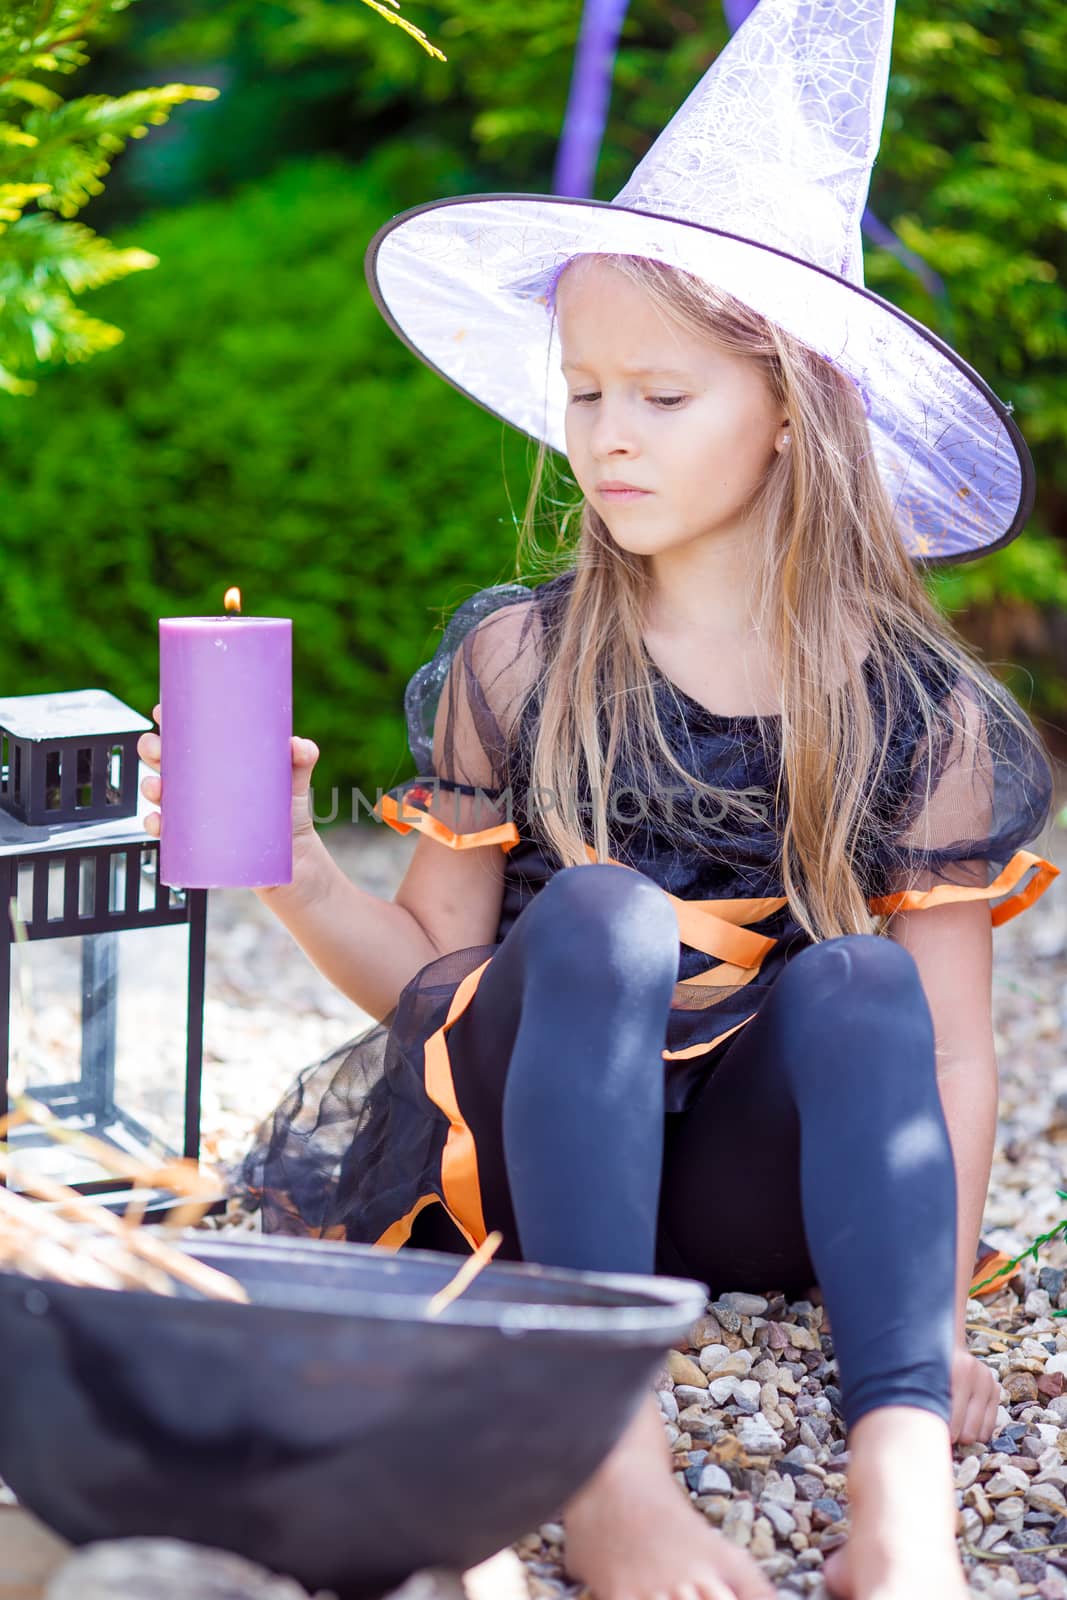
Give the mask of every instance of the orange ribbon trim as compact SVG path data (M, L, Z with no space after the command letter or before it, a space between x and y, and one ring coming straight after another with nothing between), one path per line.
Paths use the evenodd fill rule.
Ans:
M719 964L685 980L689 985L739 986L750 981L777 940L751 932L746 925L761 920L788 903L786 897L686 900L663 891L676 911L681 942L717 960ZM1030 850L1017 850L993 882L985 887L943 884L928 890L908 890L869 899L868 904L873 914L887 916L896 912L932 909L944 904L992 899L1003 894L1010 896L991 908L991 924L998 927L1031 906L1060 874L1060 868ZM507 853L521 841L514 822L460 834L432 815L417 809L403 812L393 797L387 794L374 806L374 813L400 834L417 831L456 851L498 845ZM1014 894L1010 893L1029 870L1036 869L1030 882ZM591 863L599 859L588 843L585 850ZM610 864L628 866L610 857Z
M757 971L776 940L750 931L743 925L760 920L787 903L784 897L710 900L686 900L664 891L677 915L681 941L691 947L738 968ZM716 969L709 969L687 983L716 983L723 980L711 975ZM591 862L595 863L598 857L587 843L586 850ZM626 866L630 871L629 865L608 857L609 864Z
M995 879L985 887L942 884L925 891L911 890L871 899L869 903L874 913L888 915L898 910L909 911L931 909L943 904L959 901L988 900L1013 889L1032 867L1038 870L1026 887L990 909L993 926L999 926L1027 909L1050 885L1060 873L1060 869L1042 857L1028 850L1018 850Z
M444 1023L426 1040L424 1048L426 1092L431 1101L441 1109L449 1120L449 1129L441 1159L441 1177L445 1206L474 1249L486 1238L473 1133L464 1120L458 1104L445 1037L451 1027L468 1006L491 957L466 976L455 991Z
M393 796L385 794L375 806L372 811L401 835L415 830L454 850L462 850L499 844L506 852L519 843L520 836L514 823L501 824L470 833L458 833L430 814L417 809L402 812Z
M714 1037L709 1041L699 1041L694 1045L674 1051L665 1048L661 1053L664 1060L690 1059L709 1051L723 1040L729 1037L753 1019L757 1013L752 1013L737 1024Z
M391 1225L375 1242L376 1246L396 1251L409 1239L415 1219L430 1203L440 1203L439 1196L434 1193L430 1193L421 1197L406 1215Z

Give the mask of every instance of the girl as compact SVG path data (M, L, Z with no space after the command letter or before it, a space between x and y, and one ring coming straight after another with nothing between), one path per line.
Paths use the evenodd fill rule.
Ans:
M250 1152L242 1181L263 1205L265 1226L400 1247L412 1242L462 1250L501 1230L501 1257L587 1269L683 1273L721 1291L819 1288L832 1318L849 1449L850 1540L824 1566L831 1593L860 1600L961 1600L967 1592L956 1549L951 1443L989 1437L999 1386L965 1348L964 1316L991 1161L998 1096L991 1021L991 927L1032 903L1057 870L1025 848L1048 820L1051 769L1027 717L932 606L908 556L945 487L929 435L922 478L891 481L888 429L870 364L846 368L732 290L674 260L665 234L655 250L574 249L526 294L521 315L544 316L564 387L563 443L583 499L577 538L549 580L484 589L461 606L405 696L416 779L381 797L383 820L420 838L391 903L360 889L341 874L313 829L307 795L317 747L294 739L294 882L258 891L322 971L379 1023L303 1073ZM767 1600L775 1592L754 1559L705 1523L674 1487L659 1411L650 1395L608 1459L565 1509L568 1569L602 1600ZM520 342L494 339L454 358L476 398L498 393L502 348L515 374L537 370ZM943 521L972 553L990 532L968 507ZM550 429L546 424L523 532L526 554ZM482 251L478 233L457 219L451 240ZM158 768L160 739L144 735L139 753ZM985 513L996 498L973 477Z

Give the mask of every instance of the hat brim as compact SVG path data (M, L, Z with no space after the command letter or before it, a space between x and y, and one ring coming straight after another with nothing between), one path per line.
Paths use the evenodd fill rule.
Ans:
M548 308L548 291L559 268L577 253L619 253L649 257L698 275L743 301L845 371L864 391L875 457L909 555L921 566L953 565L1002 548L1020 533L1033 507L1035 474L1028 448L1008 409L970 366L931 330L866 288L765 244L722 231L601 201L505 193L446 198L402 211L377 230L365 253L365 272L375 302L395 334L422 360L462 394L530 437L565 455L566 383L559 369L559 341Z

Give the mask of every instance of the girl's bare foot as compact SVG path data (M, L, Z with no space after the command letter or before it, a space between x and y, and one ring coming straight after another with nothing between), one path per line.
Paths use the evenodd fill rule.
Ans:
M865 1413L849 1431L849 1471L850 1531L847 1543L830 1555L823 1566L824 1581L833 1600L966 1600L969 1594L955 1544L956 1514L949 1426L931 1411L913 1406L885 1406Z
M775 1590L751 1556L709 1526L701 1514L688 1504L673 1478L663 1424L655 1398L650 1394L627 1431L595 1474L568 1503L564 1513L566 1569L571 1576L584 1582L598 1600L753 1600L774 1600Z

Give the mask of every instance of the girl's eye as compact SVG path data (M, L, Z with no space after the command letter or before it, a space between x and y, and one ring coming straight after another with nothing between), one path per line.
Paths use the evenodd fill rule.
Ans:
M685 401L686 396L675 396L673 397L649 397L650 403L666 408L676 407ZM599 396L599 391L585 394L578 394L571 397L572 404L596 400Z

